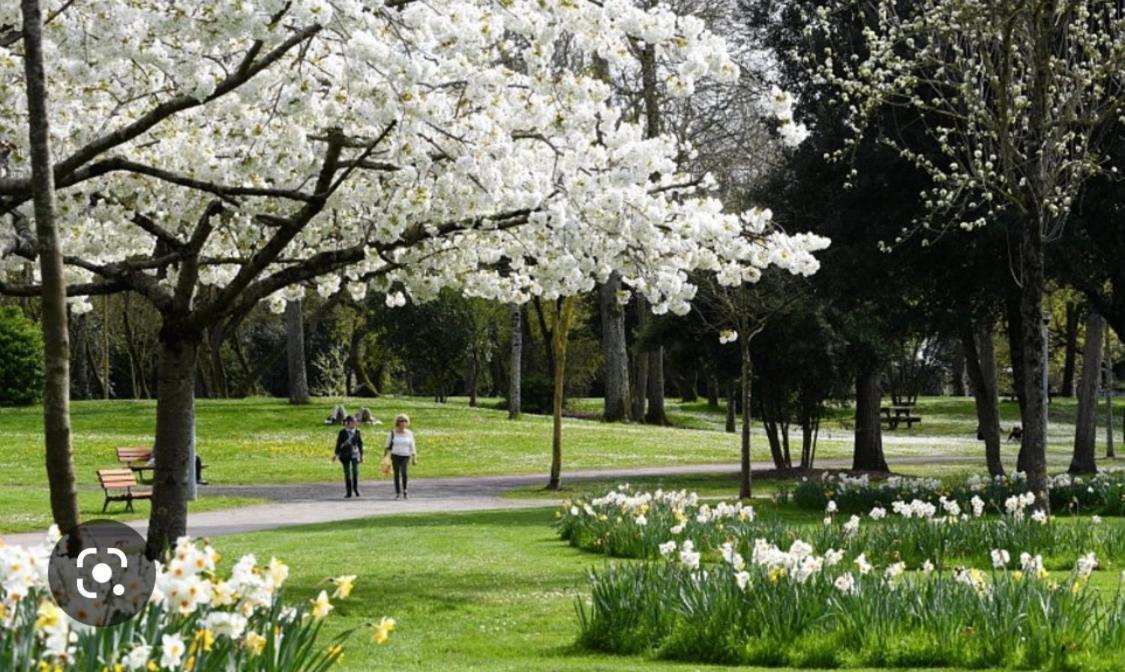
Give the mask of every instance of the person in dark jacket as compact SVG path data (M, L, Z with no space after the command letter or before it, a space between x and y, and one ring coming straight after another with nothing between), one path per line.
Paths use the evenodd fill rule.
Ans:
M337 437L335 452L335 458L340 460L343 466L344 476L347 493L345 498L350 498L354 495L359 498L360 494L358 487L358 466L363 460L363 443L361 433L353 416L348 416L345 420L345 427L341 429Z

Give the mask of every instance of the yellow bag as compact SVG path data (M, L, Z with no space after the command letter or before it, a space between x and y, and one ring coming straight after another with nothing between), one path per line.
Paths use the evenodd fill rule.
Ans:
M381 462L380 467L380 472L383 477L389 477L392 472L392 464L391 457L390 453L385 453Z

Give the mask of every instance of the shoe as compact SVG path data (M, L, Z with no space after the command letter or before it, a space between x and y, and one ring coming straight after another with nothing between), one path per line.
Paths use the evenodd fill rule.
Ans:
M396 493L394 498L396 501L400 499L400 494Z
M350 492L346 494L345 498L351 498L352 496L352 492L351 494Z
M355 492L354 490L354 494L357 498L360 497L360 493L357 489Z
M403 495L403 499L407 499L408 497L407 493L404 490Z

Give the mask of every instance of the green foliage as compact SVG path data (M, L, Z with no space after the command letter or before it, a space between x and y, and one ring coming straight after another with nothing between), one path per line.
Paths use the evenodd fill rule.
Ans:
M612 565L590 573L591 597L577 600L580 644L589 649L722 664L751 664L769 667L1015 667L1036 669L1100 671L1120 668L1125 659L1121 646L1125 625L1121 580L1107 592L1090 586L1087 572L1077 569L1056 580L1054 576L997 569L938 571L917 574L857 568L855 564L806 555L810 550L786 552L775 549L745 561L739 556L699 567L676 556L651 562Z
M41 332L16 307L0 307L0 406L16 406L36 403L41 398L44 377L43 368L43 342Z
M991 503L977 516L968 502L953 515L948 508L936 507L926 516L916 508L904 514L893 511L889 500L879 518L832 515L795 522L784 515L785 506L760 515L757 509L737 503L702 502L692 494L659 491L652 493L617 490L596 499L570 501L560 510L557 520L560 536L576 547L616 557L659 558L661 543L689 540L707 557L717 557L723 544L730 542L749 558L755 540L764 539L786 548L800 539L819 549L836 549L853 559L864 553L870 561L885 563L904 561L913 569L930 561L940 568L963 564L988 568L992 549L1006 549L1014 557L1023 552L1044 556L1044 562L1052 568L1071 567L1083 553L1095 552L1110 569L1124 569L1115 565L1125 556L1125 525L1117 518L1095 523L1091 518L1053 519L1043 524L1024 512L1007 513L1003 501Z

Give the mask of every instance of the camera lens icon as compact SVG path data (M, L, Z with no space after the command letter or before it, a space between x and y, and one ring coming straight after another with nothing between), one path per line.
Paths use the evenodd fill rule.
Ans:
M119 522L107 520L95 520L77 526L58 541L49 560L48 577L52 595L59 607L75 620L90 626L110 626L119 624L139 614L153 593L156 577L156 566L145 555L145 539L133 529Z

